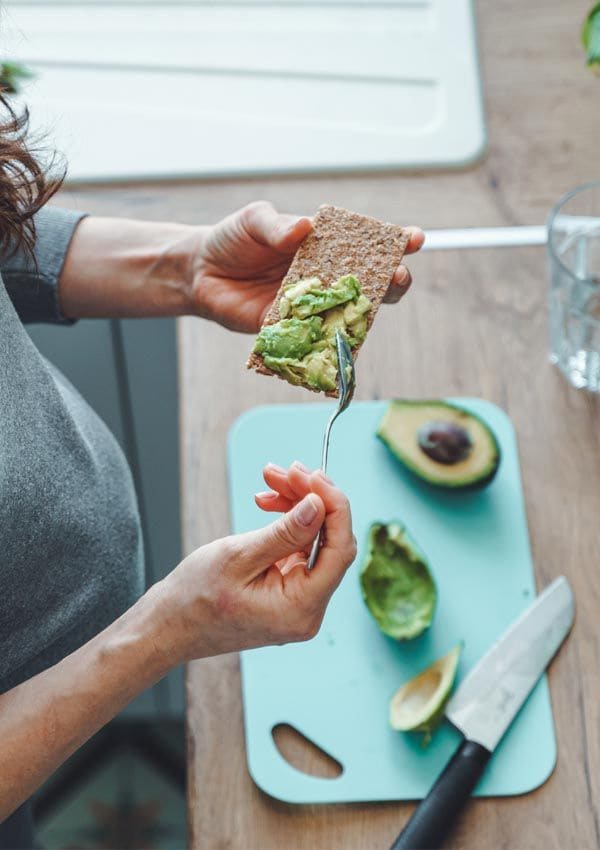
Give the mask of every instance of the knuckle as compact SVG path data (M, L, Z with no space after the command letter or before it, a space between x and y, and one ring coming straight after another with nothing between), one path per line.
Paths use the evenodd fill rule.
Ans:
M258 200L250 203L243 207L240 214L243 224L249 224L253 223L257 215L272 207L269 201L263 200Z
M246 548L240 539L234 535L222 539L221 561L224 568L238 563L243 560L246 554Z
M305 642L315 637L318 631L319 625L314 623L311 621L304 621L294 626L289 634L289 638L291 642Z
M302 642L306 640L305 635L305 629L303 625L298 625L288 630L288 641L293 643Z
M304 640L311 640L318 635L321 628L321 624L323 621L323 614L314 614L305 625L304 636Z
M348 562L350 563L354 561L357 555L358 548L356 538L353 534L347 548L347 554Z
M323 607L316 608L314 605L309 608L305 609L295 626L296 636L296 640L301 641L306 641L315 637L319 632L325 612Z
M286 516L274 524L272 528L273 543L279 546L292 549L297 545L295 539L293 521L291 518Z
M349 515L351 508L350 502L346 494L340 491L340 510L345 513Z
M310 640L316 637L320 630L322 622L322 616L312 618L306 625L304 639L306 640Z

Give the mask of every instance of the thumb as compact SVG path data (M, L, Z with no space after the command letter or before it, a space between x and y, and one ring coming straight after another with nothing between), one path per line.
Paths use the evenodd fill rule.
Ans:
M271 203L264 201L258 201L249 205L242 211L244 228L253 239L278 251L286 253L293 253L312 228L312 223L309 217L278 213Z
M300 217L288 215L280 215L277 227L270 234L270 243L275 249L288 253L294 253L313 227L310 219L306 217Z
M244 557L241 565L245 575L251 580L277 561L298 551L308 549L312 543L324 521L326 512L322 499L315 494L307 494L293 509L265 528L250 532L241 536L241 542L244 547Z

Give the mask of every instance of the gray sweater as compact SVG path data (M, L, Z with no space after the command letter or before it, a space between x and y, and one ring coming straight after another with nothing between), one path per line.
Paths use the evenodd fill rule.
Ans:
M0 263L0 561L0 693L43 670L76 649L121 614L142 593L143 557L139 519L133 485L125 458L110 431L64 376L40 354L21 323L29 321L65 322L60 313L56 292L58 279L71 236L82 214L49 208L37 215L36 270L20 253Z

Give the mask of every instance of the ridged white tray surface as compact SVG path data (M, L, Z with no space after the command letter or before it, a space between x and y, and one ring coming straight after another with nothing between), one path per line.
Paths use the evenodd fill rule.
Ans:
M30 64L38 75L22 95L31 109L36 127L51 127L54 140L69 158L71 180L195 175L206 176L334 169L459 165L474 159L483 149L485 137L471 0L402 0L366 3L331 0L260 2L253 0L173 3L109 2L13 2L4 3L0 41L3 56Z

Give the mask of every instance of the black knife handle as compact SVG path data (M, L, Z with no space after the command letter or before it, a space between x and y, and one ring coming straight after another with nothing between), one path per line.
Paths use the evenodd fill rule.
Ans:
M426 797L420 803L392 846L390 850L437 850L442 844L456 817L466 803L491 756L491 752L481 745L472 741L464 740L434 784Z

